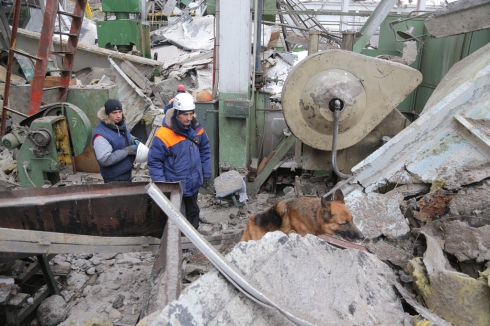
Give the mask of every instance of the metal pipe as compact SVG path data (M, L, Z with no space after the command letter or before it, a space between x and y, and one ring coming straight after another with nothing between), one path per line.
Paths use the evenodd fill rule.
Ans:
M309 33L310 29L308 28L300 27L292 25L278 23L265 21L261 23L267 25L282 26L287 27L292 29L296 29L302 31L308 31ZM340 41L341 39L341 37L334 35L330 33L326 33L319 31L320 32L320 36L331 39L335 41Z
M287 33L286 28L285 26L281 26L282 31L284 40L284 50L285 48L286 52L290 52L291 50L289 42L286 41ZM279 18L281 23L284 24L284 17L280 14L279 13ZM276 7L279 11L281 9L280 7L280 3L278 2L276 3Z
M154 183L150 183L147 187L148 193L153 200L178 227L186 236L217 269L222 275L240 291L250 299L262 306L277 310L292 322L298 325L315 325L303 319L298 317L280 307L268 298L261 292L250 284L243 274L233 265L224 259L224 257L194 228L180 212L178 208L174 207L168 199L163 194Z
M354 39L356 32L354 31L342 31L342 36L341 49L344 50L352 51L353 49L354 43Z
M319 46L319 41L321 32L316 30L311 30L309 31L308 46L308 55L310 55L318 52Z
M257 7L257 11L255 11L255 17L254 17L257 23L256 26L256 36L255 45L256 49L255 54L255 71L261 71L260 66L261 58L261 26L262 18L263 4L263 0L254 0L258 3ZM255 87L254 85L251 87Z
M337 164L337 143L338 131L339 117L342 109L341 105L340 100L335 100L334 104L335 106L333 114L334 114L334 128L333 132L332 149L332 163L333 169L336 175L341 178L347 178L351 177L351 175L343 174L343 173L339 171Z
M215 19L215 29L214 31L215 35L214 39L213 58L213 79L212 98L215 99L217 98L218 87L219 83L219 30L220 8L220 0L216 0Z
M10 84L14 55L14 51L9 51L8 56L7 68L6 75L5 85L3 97L3 104L1 124L1 136L5 136L6 123L6 119L8 107ZM17 36L17 31L19 24L20 11L21 5L21 1L17 0L15 3L11 35L10 40L10 49L15 48Z
M250 101L250 107L254 106L256 88L255 90L255 80L256 76L255 72L255 68L254 67L252 74L252 83ZM255 1L254 12L254 20L255 28L256 30L260 28L260 23L261 23L257 18L258 5L259 1ZM257 57L256 56L257 50L256 42L257 44L257 34L255 31L253 34L253 38L252 42L253 46L252 53L253 58ZM255 67L255 62L254 65Z

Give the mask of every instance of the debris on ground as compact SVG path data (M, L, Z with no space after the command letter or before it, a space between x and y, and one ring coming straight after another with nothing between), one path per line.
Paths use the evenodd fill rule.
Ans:
M324 324L327 319L329 324L370 325L376 324L401 325L407 317L393 287L396 275L374 255L352 249L346 250L338 249L311 235L303 237L296 234L285 235L281 232L267 233L260 241L240 242L226 258L231 262L246 276L250 283L280 307L286 311L313 324ZM290 323L279 311L261 306L249 299L224 278L216 269L212 268L210 272L203 276L186 289L177 300L172 302L159 313L155 313L140 321L138 325L143 326L168 324L177 325L203 324L207 325L224 324L259 325L284 325Z

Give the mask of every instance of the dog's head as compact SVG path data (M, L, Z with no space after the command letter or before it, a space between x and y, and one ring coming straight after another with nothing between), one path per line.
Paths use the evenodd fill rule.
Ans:
M323 196L321 199L321 210L323 221L322 229L327 234L333 235L336 234L340 235L351 242L354 239L362 239L365 237L358 228L354 225L351 214L345 205L344 200L344 196L341 190L337 189L334 194L334 200L331 202L327 201Z

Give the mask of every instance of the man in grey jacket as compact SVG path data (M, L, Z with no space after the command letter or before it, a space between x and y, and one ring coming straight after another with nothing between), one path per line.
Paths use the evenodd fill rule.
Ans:
M97 115L100 120L93 132L92 138L95 155L100 167L100 171L105 183L117 181L131 181L131 172L139 141L131 134L127 125L126 126L121 102L116 99L109 99L99 111Z

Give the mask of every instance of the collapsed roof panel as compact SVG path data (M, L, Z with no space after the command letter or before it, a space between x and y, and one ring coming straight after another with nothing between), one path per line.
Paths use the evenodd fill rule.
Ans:
M488 130L490 115L488 108L490 104L490 45L487 45L458 63L448 72L427 103L422 115L414 122L377 151L353 168L356 179L368 192L376 190L380 186L388 183L405 184L419 182L431 183L439 179L443 180L449 188L456 188L464 184L475 183L490 176L490 147ZM461 116L466 121L474 121L466 126L459 122ZM465 178L460 177L464 174Z

